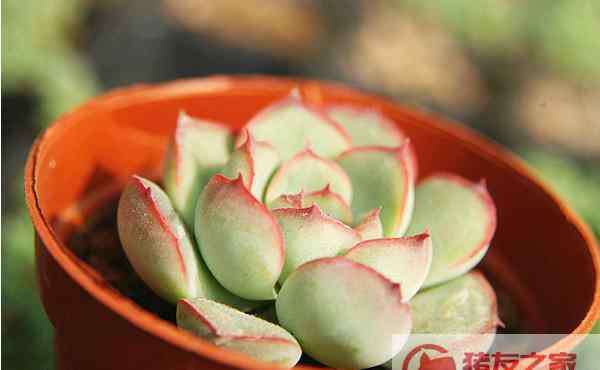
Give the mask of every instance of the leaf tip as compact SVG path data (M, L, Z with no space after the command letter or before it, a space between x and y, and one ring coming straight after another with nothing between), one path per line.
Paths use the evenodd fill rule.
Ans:
M138 174L134 174L130 177L130 181L143 196L147 198L151 198L151 194L152 192L150 186L148 186L146 182L147 180L141 176L137 175Z
M425 231L419 234L415 235L409 238L419 243L416 245L423 245L423 241L424 242L429 239L430 239L430 234L428 229L425 229Z
M293 157L289 160L299 159L303 157L308 157L316 159L322 159L315 151L309 141L308 140L305 144L304 148L301 150Z
M324 216L320 208L317 204L312 204L311 206L306 208L306 213L308 217L320 217Z
M393 149L402 160L412 160L413 153L412 142L410 138L406 137L402 143L397 147Z
M487 194L489 193L487 185L487 180L484 178L483 178L478 181L478 182L473 184L472 188L476 191L483 194Z
M249 155L254 152L254 147L255 149L256 142L252 135L249 133L247 129L243 129L239 134L239 138L240 140L236 149L241 150L245 152Z
M493 319L493 325L497 327L506 328L506 324L502 321L498 314L496 314Z

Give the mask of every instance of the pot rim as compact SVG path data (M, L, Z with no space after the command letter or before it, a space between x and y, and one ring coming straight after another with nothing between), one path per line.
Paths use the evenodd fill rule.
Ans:
M489 160L501 163L515 171L524 179L539 188L549 200L557 205L565 217L565 222L572 224L584 240L591 258L596 275L596 283L594 297L585 317L571 333L543 351L547 353L574 347L582 339L580 334L589 333L600 316L600 250L595 238L586 224L557 195L534 174L524 162L506 149L452 120L404 106L372 93L363 93L336 82L298 78L285 78L257 75L233 76L217 75L208 77L177 80L158 84L139 84L113 90L93 98L55 120L35 141L29 153L26 166L24 183L27 207L36 232L48 252L68 275L73 280L85 291L113 312L140 329L186 351L210 358L224 364L252 369L265 369L265 364L244 355L217 347L182 330L138 306L115 291L100 285L81 265L77 263L65 244L57 238L39 206L36 184L37 159L41 148L58 129L67 127L78 122L72 118L84 112L114 108L137 103L181 96L223 93L233 89L252 95L268 90L285 91L299 84L318 97L321 88L352 96L368 96L390 106L404 110L407 117L418 122L424 122L431 128L456 139L464 145L469 146ZM306 370L312 367L303 366Z

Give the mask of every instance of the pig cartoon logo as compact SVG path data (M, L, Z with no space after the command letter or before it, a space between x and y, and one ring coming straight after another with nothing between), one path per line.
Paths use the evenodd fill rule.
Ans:
M432 344L424 344L418 346L411 350L405 359L402 366L402 370L408 370L415 367L410 367L411 363L418 361L418 370L457 370L454 360L450 355L446 349L440 346Z

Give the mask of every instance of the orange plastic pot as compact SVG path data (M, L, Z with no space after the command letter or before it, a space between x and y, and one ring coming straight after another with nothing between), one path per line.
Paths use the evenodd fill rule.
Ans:
M259 109L289 93L297 85L307 99L323 103L345 103L380 109L411 137L417 150L421 177L438 170L453 171L474 180L485 178L498 209L498 229L490 251L483 262L483 269L496 288L507 292L521 314L528 332L581 334L588 333L600 314L600 260L595 242L587 227L514 156L468 130L438 117L416 112L383 99L331 83L263 77L214 77L121 89L96 98L56 121L33 145L26 168L25 187L27 202L36 233L35 247L40 290L45 309L54 326L58 368L63 370L98 369L263 369L268 367L243 355L220 349L179 329L144 310L109 286L105 279L71 252L66 242L70 233L81 225L93 210L113 195L133 172L151 176L159 173L166 144L180 110L239 128ZM568 335L552 346L550 350L571 349L579 336Z

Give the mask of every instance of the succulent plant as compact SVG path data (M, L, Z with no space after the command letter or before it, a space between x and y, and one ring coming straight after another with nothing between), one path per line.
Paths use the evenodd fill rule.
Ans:
M296 92L257 113L238 134L221 125L180 114L166 158L165 191L149 180L134 175L121 195L118 212L118 230L125 252L136 272L156 294L177 305L177 325L219 346L239 351L260 360L290 367L298 361L302 352L329 366L344 368L366 368L388 363L404 349L411 333L459 334L468 337L481 333L493 338L498 322L495 293L481 273L469 272L486 254L496 227L495 207L484 182L475 183L453 174L441 173L430 175L417 185L417 158L412 144L396 125L375 110L344 106L314 106ZM492 340L471 343L476 350L486 351Z

